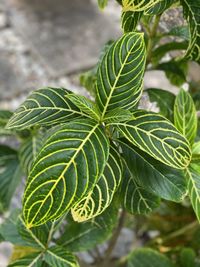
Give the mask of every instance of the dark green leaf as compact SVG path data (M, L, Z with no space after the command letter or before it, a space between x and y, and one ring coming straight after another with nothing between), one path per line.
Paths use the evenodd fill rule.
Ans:
M105 115L104 120L105 123L119 122L129 120L132 118L132 113L129 111L121 108L117 108L115 109L110 111Z
M109 152L109 143L101 126L92 120L85 119L70 122L57 128L50 138L44 144L39 155L34 163L32 170L29 177L25 192L23 206L23 211L27 226L30 227L42 224L50 220L54 220L60 217L91 190L101 175L107 161Z
M178 131L173 125L173 124L162 116L156 113L138 110L133 113L134 119L126 122L114 123L111 124L123 134L131 143L150 155L151 156L156 159L171 167L179 169L184 169L190 162L191 158L191 154L190 147L188 142Z
M173 28L169 31L168 35L172 35L173 36L179 37L188 41L189 41L190 37L189 34L189 30L188 26L177 26Z
M82 113L71 101L67 100L66 95L73 93L63 88L45 88L34 91L16 111L9 121L7 125L7 129L20 129L29 128L34 125L45 126L50 126L61 123L66 122L74 118L82 116Z
M78 108L84 113L88 115L97 121L101 120L100 119L100 112L98 108L95 103L90 100L87 98L83 96L72 94L68 94L66 97Z
M198 219L200 222L200 169L199 165L195 164L191 164L191 166L187 169L186 174L187 172L188 185L188 189L189 195L194 211L195 212Z
M182 200L186 194L186 183L183 171L179 170L169 167L162 163L150 157L150 156L129 143L124 139L118 141L121 147L123 154L123 156L130 171L137 183L145 189L158 196L165 199L178 202Z
M129 12L124 12L123 11L121 20L122 22L122 28L125 34L126 33L135 31L135 30L143 14L143 12L139 12L127 11Z
M121 188L121 199L123 207L129 212L133 214L146 214L150 212L154 209L158 207L160 202L158 197L151 193L146 190L137 183L134 173L129 168L127 164L126 163L126 168L124 174L124 176Z
M67 225L64 233L60 239L58 240L58 244L65 247L72 252L83 251L90 249L99 244L103 242L111 236L114 228L116 226L118 217L118 207L114 201L106 210L105 212L88 222L80 223L72 222Z
M74 255L67 251L65 250L67 249L57 246L55 246L50 248L45 252L44 256L44 260L52 267L78 267L79 265Z
M107 111L112 110L118 107L129 109L134 107L139 100L142 92L142 88L144 71L146 58L145 46L143 34L137 33L130 33L124 35L116 42L111 46L101 62L98 72L97 79L97 102L102 113L102 117L103 119Z
M185 18L187 21L189 25L190 35L190 40L189 44L185 57L191 59L200 63L200 15L199 17L200 11L200 0L182 0L180 1L183 7L183 10Z
M195 266L195 261L196 255L194 250L190 248L184 248L181 250L180 257L180 261L181 267L190 267Z
M140 248L142 249L137 249L130 254L128 261L128 267L174 267L174 266L167 257L158 252L148 248Z
M21 171L19 166L19 162L17 153L18 152L13 149L9 147L4 145L0 145L0 202L5 210L9 205L12 197L20 180L21 176Z
M24 140L21 145L19 149L19 153L20 163L22 168L27 175L28 175L31 169L33 163L36 158L37 154L38 154L40 149L42 146L43 137L41 133L34 135Z
M35 252L37 253L33 253L22 258L16 260L7 266L10 267L42 267L42 256L43 256L42 252Z
M99 215L105 211L107 207L111 204L114 195L120 184L122 177L122 165L121 158L118 152L113 145L111 146L108 161L104 170L103 174L93 189L72 208L72 216L75 221L82 222L93 218Z
M160 89L154 88L150 88L146 91L148 94L151 102L156 102L158 107L159 107L160 111L159 113L171 121L173 121L174 114L173 114L175 99L175 95L172 93L168 91Z
M174 109L174 123L176 127L187 139L190 142L191 146L194 142L196 136L197 130L197 118L196 109L192 98L189 93L188 93L182 89L176 98Z
M166 10L176 2L178 1L174 0L161 0L163 1L159 1L158 3L146 10L145 9L145 14L148 15L157 15L162 13Z

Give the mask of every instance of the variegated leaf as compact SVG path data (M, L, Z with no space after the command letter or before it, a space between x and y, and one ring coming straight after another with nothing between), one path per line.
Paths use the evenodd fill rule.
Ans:
M44 144L32 168L25 191L23 203L23 211L27 227L32 227L60 217L85 195L86 193L90 191L101 175L107 161L109 153L109 142L101 126L92 120L88 119L83 119L71 122L56 128L55 132Z
M96 104L87 98L83 96L79 95L72 94L68 94L66 97L78 108L84 113L89 115L90 117L96 119L94 120L99 121L100 119L100 112Z
M62 88L45 88L34 91L16 111L9 121L7 125L7 129L20 129L29 128L34 125L45 126L50 126L62 123L83 115L81 111L70 101L66 97L67 94L73 94L70 91Z
M41 252L35 252L37 253L33 253L17 260L16 260L7 266L10 267L42 267L42 259L43 253Z
M122 15L121 20L122 26L122 28L124 32L125 33L136 31L135 30L143 14L143 12L139 12L127 11L128 12L123 12Z
M74 220L78 222L82 222L93 218L99 215L105 211L107 207L111 204L114 195L120 184L122 176L122 164L120 156L117 150L113 147L111 147L110 150L109 158L103 173L97 184L95 186L85 197L72 208L72 215Z
M103 123L121 122L122 121L130 120L132 117L132 113L128 110L127 110L120 108L116 108L116 109L109 111L105 116L103 121L105 122Z
M191 59L200 63L200 14L199 16L200 10L200 0L180 0L182 7L183 5L183 10L185 18L187 21L189 25L190 35L190 40L189 44L185 57Z
M161 14L173 4L178 1L174 0L162 0L160 1L151 7L146 10L145 9L145 14L148 15L154 15Z
M124 175L123 182L121 188L121 194L122 204L125 209L132 214L146 214L150 212L154 209L158 207L160 202L158 197L144 189L143 187L138 184L134 176L134 174L129 168L127 164L125 164L126 167Z
M124 158L129 169L129 170L136 181L138 185L155 195L167 200L177 202L181 202L186 195L187 189L184 172L181 170L175 169L164 164L154 159L147 154L131 144L124 138L117 141L119 144L123 154L123 158Z
M192 145L196 136L197 130L197 117L195 105L192 98L189 93L188 93L182 89L179 93L177 97L176 97L174 109L174 123L176 127L187 139L190 143Z
M159 3L162 2L167 1L165 0L140 0L142 1L134 0L122 0L123 11L144 11L149 9Z
M162 116L156 113L138 110L133 113L134 119L126 122L114 123L109 124L112 125L122 133L130 142L156 159L171 167L179 169L183 169L187 167L190 162L191 158L191 154L190 147L188 142L178 131L173 125L173 124Z
M22 168L26 174L29 174L30 171L33 163L34 162L39 151L42 146L43 138L41 133L36 135L31 136L23 141L19 149L19 153L20 163Z
M44 255L44 261L52 267L79 267L77 260L73 254L69 252L64 248L58 246L54 246L48 249L47 249Z
M195 213L200 223L200 169L199 164L191 164L191 165L186 171L188 182L188 190L190 199Z
M103 119L107 111L112 110L118 107L129 109L133 108L138 102L140 98L142 91L143 79L146 57L145 46L143 34L139 33L129 33L122 36L118 41L113 43L103 58L98 69L96 89L97 91L97 103L102 113L102 119Z

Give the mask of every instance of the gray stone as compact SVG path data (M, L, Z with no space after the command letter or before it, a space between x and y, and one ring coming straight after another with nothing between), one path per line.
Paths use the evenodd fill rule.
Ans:
M20 88L21 80L17 72L17 66L14 67L12 63L9 60L9 56L6 52L0 51L0 99L10 97L15 95L18 89L19 90Z
M97 4L95 5L89 0L72 0L74 1L58 0L7 0L6 3L8 4L11 16L11 21L24 38L25 40L29 42L48 68L48 69L53 76L58 76L65 73L72 73L87 68L96 63L102 45L110 39L115 38L119 35L119 23L115 23L112 16L98 10Z

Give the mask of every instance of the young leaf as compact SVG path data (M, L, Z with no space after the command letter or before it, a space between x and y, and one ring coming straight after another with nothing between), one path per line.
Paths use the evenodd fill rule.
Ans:
M98 0L98 2L99 8L103 9L107 6L108 0Z
M102 60L98 70L96 91L97 89L97 102L102 113L102 117L103 119L107 111L114 109L118 107L129 109L134 107L139 100L142 92L142 87L143 79L146 57L145 46L143 34L139 33L130 33L124 35L116 42L114 42L105 55Z
M154 88L150 88L145 91L147 92L151 102L156 102L160 110L160 112L159 113L171 121L173 121L174 113L173 115L175 99L176 98L174 94L168 91L160 89Z
M9 206L12 197L20 180L21 176L21 169L20 171L18 156L17 151L5 145L0 145L0 203L3 207L3 209L7 209Z
M127 110L120 108L116 108L116 109L109 111L105 116L103 121L106 123L119 122L129 120L132 118L132 113L128 110Z
M131 143L147 153L154 158L162 162L167 165L177 169L183 169L189 165L191 158L191 154L190 147L188 142L177 130L172 123L167 120L162 116L156 113L138 110L133 113L133 119L127 122L113 123L111 124L123 134L129 141Z
M174 266L167 257L162 254L157 252L157 251L147 248L141 248L133 251L130 255L128 259L128 267L174 267Z
M183 10L185 18L187 21L189 25L190 35L190 40L189 44L185 57L191 59L200 63L200 18L199 14L200 10L200 0L181 0L180 2L183 7Z
M147 10L156 5L156 4L161 2L164 1L164 0L143 0L138 2L137 0L122 0L123 10L124 11L143 11ZM166 1L168 0L165 0Z
M166 10L173 4L178 1L175 0L162 0L160 1L153 6L149 8L146 10L145 11L145 15L156 15L161 14Z
M107 164L101 177L93 189L72 208L72 216L74 220L78 222L82 222L93 218L99 215L106 210L106 208L111 204L114 195L120 184L122 176L122 165L121 158L117 150L113 146L110 148L110 152Z
M188 181L188 190L190 199L195 213L200 223L200 169L199 165L195 164L191 164L191 165L187 170L186 172Z
M191 248L182 248L180 255L180 259L181 267L189 267L193 266L195 267L195 262L196 256L195 251Z
M171 201L180 202L186 194L186 184L185 177L183 171L172 168L152 158L147 154L140 150L136 147L132 145L124 139L118 140L123 153L123 157L125 160L130 172L138 184L148 191L160 197Z
M143 14L143 12L139 12L127 11L128 12L123 12L122 15L121 19L122 23L122 28L125 34L126 33L135 31L135 30Z
M138 184L135 179L134 174L129 168L127 164L126 163L126 168L125 170L123 182L121 188L121 194L122 204L125 209L129 212L133 214L146 214L150 212L159 206L159 198L153 194L147 191Z
M71 101L67 100L66 95L73 93L63 88L45 88L34 91L16 111L9 121L7 125L7 129L22 129L29 128L34 125L45 126L50 126L62 123L83 115L82 113Z
M108 239L111 235L117 223L118 215L118 210L119 208L116 204L115 199L111 204L101 215L96 217L90 221L82 223L72 222L67 224L64 233L58 241L58 244L65 247L68 250L74 252L83 251L88 250L101 243Z
M95 103L90 100L87 98L83 96L72 94L68 94L66 97L78 108L84 113L88 115L92 118L93 118L97 121L101 120L100 119L100 112L98 108Z
M41 147L42 147L42 143L43 139L40 132L40 134L34 135L24 140L21 145L19 149L19 155L21 167L22 167L25 173L26 174L28 175L31 169L33 163L36 158L37 154L38 154Z
M8 265L8 267L42 267L42 259L43 253L41 252L35 252L37 253L33 253L17 260Z
M197 118L196 109L193 101L192 98L189 93L188 93L182 89L176 98L174 109L174 123L176 127L187 139L190 143L191 144L193 144L197 131Z
M67 250L63 248L58 246L54 246L46 250L46 251L44 255L44 261L52 267L79 267L79 265L74 255L69 252L65 251Z
M57 128L43 146L34 164L28 180L24 196L23 207L23 211L26 223L28 227L36 226L60 217L85 195L86 193L90 191L101 175L107 161L109 152L109 142L103 131L102 127L97 123L92 120L87 119L83 119L70 122Z

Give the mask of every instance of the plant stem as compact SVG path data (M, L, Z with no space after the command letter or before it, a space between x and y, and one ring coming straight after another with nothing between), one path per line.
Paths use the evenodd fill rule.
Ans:
M155 243L160 244L162 244L168 241L184 234L188 231L193 230L199 226L199 223L196 221L193 222L187 225L180 229L173 232L167 236L163 238L159 237L149 242L149 244Z
M125 210L122 210L117 227L115 230L113 235L109 242L108 247L105 253L105 257L103 262L100 263L99 267L106 267L110 260L110 258L114 248L115 248L116 244L122 229L125 221L126 214Z
M153 25L150 31L149 32L149 38L147 48L147 65L151 62L152 52L154 45L154 38L155 38L157 34L157 30L159 25L161 14L157 15L156 15Z

